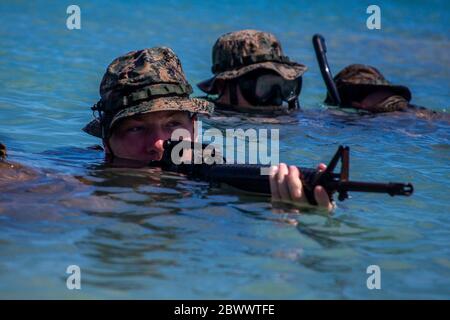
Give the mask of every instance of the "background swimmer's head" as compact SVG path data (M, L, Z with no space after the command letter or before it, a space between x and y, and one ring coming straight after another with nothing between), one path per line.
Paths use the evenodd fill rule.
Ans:
M2 161L6 158L7 154L6 147L4 144L0 143L0 161Z
M255 30L244 30L240 31L228 33L219 37L214 46L212 52L212 60L213 65L212 70L214 77L198 84L199 88L209 94L218 94L217 102L234 106L240 107L245 110L249 110L262 111L273 108L278 109L282 104L281 94L277 99L274 88L270 99L262 99L256 100L247 95L238 84L240 79L250 74L255 75L261 72L270 72L281 80L286 81L298 81L307 69L305 65L291 61L288 57L284 55L279 41L274 35L269 33Z
M348 66L339 72L334 78L342 103L343 107L351 107L364 110L375 113L397 111L401 111L406 109L411 98L411 92L407 87L399 85L394 85L387 81L380 71L371 66L358 64L354 64ZM324 103L331 104L331 99L328 93Z

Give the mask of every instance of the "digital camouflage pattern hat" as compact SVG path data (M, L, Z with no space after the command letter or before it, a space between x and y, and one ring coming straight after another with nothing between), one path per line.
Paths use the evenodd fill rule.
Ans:
M255 30L243 30L225 34L218 38L212 49L212 71L215 76L198 84L200 89L209 94L216 94L217 92L215 85L217 79L227 80L237 78L251 71L258 69L267 69L275 71L287 80L292 80L301 76L307 69L305 65L291 61L288 57L283 54L281 44L273 34Z
M210 115L213 110L212 104L204 100L189 97L193 89L187 81L178 58L170 48L162 47L156 47L130 52L117 58L109 65L100 85L100 100L91 109L97 111L100 116L89 123L82 129L86 132L100 138L110 137L111 129L118 120L136 115L159 111L172 111L177 110Z
M395 94L404 98L409 102L411 99L411 92L407 87L399 85L394 85L387 81L380 71L374 67L367 65L357 64L353 64L346 67L337 74L334 78L335 83L341 97L342 102L345 103L353 99L358 96L360 97L381 88L390 90ZM328 92L324 103L331 103L331 99Z

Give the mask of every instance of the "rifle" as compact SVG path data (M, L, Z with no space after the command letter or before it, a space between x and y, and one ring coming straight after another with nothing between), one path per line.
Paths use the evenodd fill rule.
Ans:
M341 100L328 63L326 55L327 50L325 40L321 34L315 34L312 39L312 41L316 56L322 76L327 88L332 104L337 106L341 106Z
M153 167L161 167L163 170L185 174L190 178L207 181L213 183L224 183L245 191L267 195L271 195L269 176L265 175L261 175L261 168L269 168L269 166L253 164L209 164L203 163L197 164L192 161L188 163L175 164L172 160L172 152L177 144L183 141L176 141L166 140L164 143L164 152L161 160L149 162L149 165ZM324 172L316 169L299 167L302 182L305 194L310 204L317 205L314 195L314 188L319 185L323 187L331 200L334 193L338 192L338 199L342 201L348 198L348 192L363 192L386 193L392 196L399 195L410 196L413 192L413 187L411 183L380 183L349 181L349 147L340 146ZM339 173L333 173L339 161L341 161L341 169ZM189 142L190 146L190 150L195 150L197 144L193 142ZM205 145L200 145L203 152ZM215 150L213 150L213 158Z

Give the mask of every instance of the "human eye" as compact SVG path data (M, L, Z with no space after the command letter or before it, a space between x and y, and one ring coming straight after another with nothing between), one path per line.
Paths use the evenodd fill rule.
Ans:
M172 120L166 123L166 127L171 128L178 127L182 125L181 121L176 120Z
M128 133L135 133L140 132L144 130L144 127L142 126L132 126L126 129L127 134Z

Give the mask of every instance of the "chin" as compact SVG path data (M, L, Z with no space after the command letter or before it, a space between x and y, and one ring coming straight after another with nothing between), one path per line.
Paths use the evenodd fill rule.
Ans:
M160 155L156 155L148 156L148 155L139 160L140 161L147 161L145 162L153 161L157 161L162 159L162 154Z

